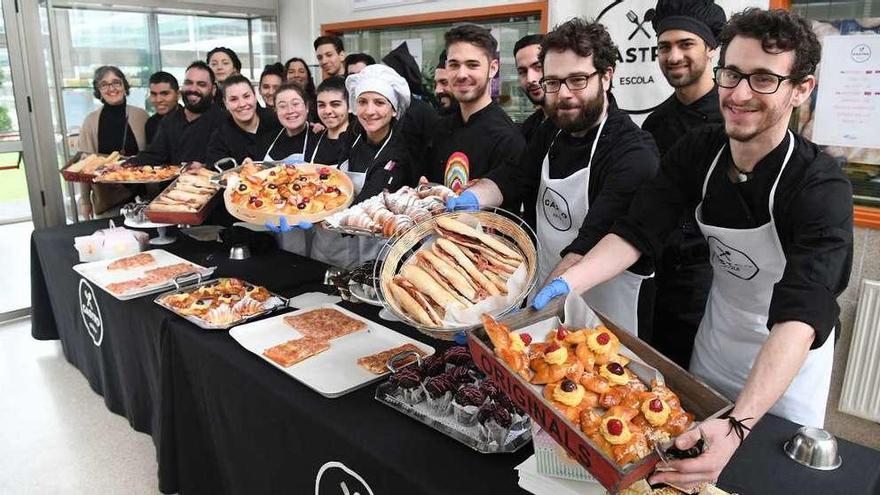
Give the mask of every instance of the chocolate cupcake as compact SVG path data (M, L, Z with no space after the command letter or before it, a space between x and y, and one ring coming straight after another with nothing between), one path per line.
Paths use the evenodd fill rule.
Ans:
M439 375L446 371L446 367L445 362L442 357L436 355L432 355L423 359L421 368L422 374L426 377L434 377Z
M430 412L440 417L446 416L451 413L451 402L455 386L449 376L445 374L442 374L428 379L423 386L427 396L427 404Z
M456 366L447 372L447 374L454 383L456 385L470 385L474 384L476 380L470 369L465 366Z
M480 390L484 392L488 398L494 400L502 393L500 389L495 381L491 379L485 379L479 386Z
M531 427L530 426L530 419L523 410L518 407L507 395L502 392L493 399L498 405L506 409L510 413L512 420L511 431L517 431Z
M461 424L467 426L473 426L476 422L476 418L480 408L486 401L486 396L478 387L471 385L466 385L457 391L452 402L455 419Z
M467 347L461 346L453 346L444 353L444 361L448 364L454 366L468 366L472 364L473 360Z
M496 403L489 402L482 406L477 415L477 419L480 432L482 439L488 443L495 443L500 446L504 444L511 430L512 423L512 417L508 410Z
M398 391L404 402L413 405L417 404L424 399L424 391L421 385L422 378L420 374L414 367L410 366L402 369L392 375L391 380L398 386Z

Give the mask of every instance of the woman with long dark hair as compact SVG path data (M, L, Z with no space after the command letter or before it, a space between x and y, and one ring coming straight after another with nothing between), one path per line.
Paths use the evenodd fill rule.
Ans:
M319 123L319 118L317 113L316 94L316 87L309 67L304 59L297 57L292 57L285 64L286 81L292 81L300 85L305 91L308 97L309 113L309 122L314 123Z

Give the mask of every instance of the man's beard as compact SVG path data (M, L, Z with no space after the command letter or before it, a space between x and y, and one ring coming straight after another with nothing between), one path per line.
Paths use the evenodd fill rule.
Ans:
M528 88L523 88L523 91L532 104L536 106L543 106L545 102L546 98L543 92L541 98L536 98L532 96L529 86Z
M684 65L687 70L679 76L670 76L669 70L666 65L661 65L661 71L669 84L674 88L680 88L690 86L699 80L707 69L709 63L705 61L700 67L695 62L690 61Z
M605 93L602 85L600 83L596 95L585 103L582 103L578 115L572 118L566 118L560 117L558 110L562 109L577 108L572 106L564 105L558 102L552 106L551 117L557 127L570 134L585 131L591 128L598 123L605 105Z
M750 128L742 127L735 127L731 124L725 121L725 129L726 133L730 139L741 142L747 142L764 133L778 123L780 119L784 118L787 110L783 107L773 107L761 102L752 102L747 108L761 114L761 119ZM722 105L726 105L725 101Z
M209 109L213 102L210 96L206 96L196 91L185 91L181 93L183 95L185 108L191 112L199 114L203 113ZM201 97L199 101L193 104L187 96L196 95Z

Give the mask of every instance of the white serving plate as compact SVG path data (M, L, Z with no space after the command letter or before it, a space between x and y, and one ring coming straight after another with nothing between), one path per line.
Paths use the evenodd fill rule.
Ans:
M148 286L138 290L119 295L110 292L106 287L110 284L130 280L144 276L145 272L152 269L184 262L193 264L201 274L201 281L206 279L214 272L215 267L206 268L161 249L154 249L143 252L152 254L156 261L148 265L136 267L128 270L107 270L109 264L121 258L132 256L128 255L106 260L78 264L72 267L79 274L117 299L124 301L164 291L175 286L175 282L171 280L164 283Z
M334 304L325 304L311 308L300 310L238 326L230 330L229 334L245 348L288 375L327 398L336 398L381 379L388 374L376 375L367 371L357 364L357 359L409 343L414 344L431 356L434 352L434 348L353 313ZM286 368L263 356L266 349L293 339L299 338L303 335L284 322L283 318L322 308L332 308L366 323L366 329L330 341L330 349Z

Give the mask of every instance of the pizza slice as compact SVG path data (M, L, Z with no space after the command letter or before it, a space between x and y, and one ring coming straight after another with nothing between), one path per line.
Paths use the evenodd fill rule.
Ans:
M122 258L112 262L107 266L107 270L127 270L136 267L148 265L156 261L152 254L148 253L141 253L135 255Z
M357 360L358 365L370 372L374 374L380 375L389 371L386 364L389 359L401 353L411 351L415 352L421 357L425 357L427 353L422 350L413 344L408 343L400 346L371 355L362 357ZM405 366L417 361L415 357L411 355L398 362L398 367Z
M353 318L335 309L329 308L320 308L296 315L284 317L283 321L304 335L323 340L331 340L359 331L366 329L367 325L363 320Z
M322 352L330 348L330 344L326 341L306 336L299 339L291 340L267 349L263 353L264 356L283 367L289 367L297 363Z

